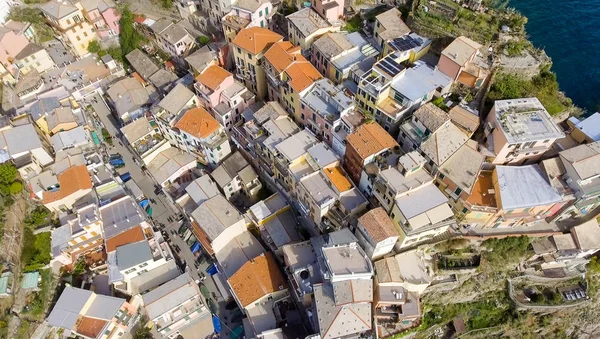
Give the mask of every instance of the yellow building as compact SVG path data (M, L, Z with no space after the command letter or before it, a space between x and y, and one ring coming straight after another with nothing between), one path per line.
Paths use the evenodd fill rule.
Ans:
M286 17L288 24L288 36L291 43L302 48L302 50L307 50L311 47L313 42L319 37L327 33L340 31L341 25L333 25L311 8L305 8L303 9L291 14Z
M262 66L264 53L275 43L284 39L281 35L264 28L256 27L246 28L241 30L232 42L234 59L236 66L236 75L240 80L244 82L245 86L253 91L259 100L265 99L267 92L267 83L265 77L265 73Z
M89 53L87 49L90 42L99 39L93 26L87 22L82 12L82 8L80 4L73 5L68 2L64 1L59 2L55 1L49 1L40 7L49 24L53 27L60 33L63 40L69 47L76 56L82 57Z

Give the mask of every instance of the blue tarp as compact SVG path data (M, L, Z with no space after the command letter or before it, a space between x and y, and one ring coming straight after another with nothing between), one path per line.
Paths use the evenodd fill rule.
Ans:
M200 249L200 243L196 241L192 246L191 249L192 253L195 253L199 251Z
M212 319L214 330L214 332L218 334L219 333L221 332L222 328L219 318L215 315L213 315Z
M213 264L208 267L207 266L206 272L212 276L213 275L217 273L218 273L218 268L217 270L216 264L213 263Z
M148 205L149 204L149 200L147 199L143 199L145 200L142 200L139 204L141 207L145 209Z

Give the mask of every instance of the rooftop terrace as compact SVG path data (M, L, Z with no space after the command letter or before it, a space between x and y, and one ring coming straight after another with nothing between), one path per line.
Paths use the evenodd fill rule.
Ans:
M522 99L500 100L495 102L494 106L496 117L499 127L503 131L508 143L512 144L550 139L555 139L565 137L560 128L552 119L548 112L537 98L524 98Z

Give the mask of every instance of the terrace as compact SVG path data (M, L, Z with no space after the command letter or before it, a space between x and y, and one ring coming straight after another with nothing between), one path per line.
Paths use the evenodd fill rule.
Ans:
M165 139L159 132L155 134L149 134L142 138L137 141L131 145L137 153L141 156L146 153L153 151L159 147L163 144Z
M496 118L507 139L508 144L512 144L550 139L562 138L564 135L560 129L552 119L549 114L537 98L527 98L525 99L520 99L496 101L494 105ZM533 152L530 147L526 152Z

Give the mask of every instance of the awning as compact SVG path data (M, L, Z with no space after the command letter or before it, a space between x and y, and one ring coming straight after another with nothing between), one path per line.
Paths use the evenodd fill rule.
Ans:
M191 249L192 253L197 253L200 249L201 248L200 243L196 241L192 246Z
M213 263L213 264L208 267L207 266L206 272L212 276L213 275L219 272L218 271L216 264Z
M148 216L152 217L152 211L153 211L151 206L149 204L146 210L146 211L148 215Z
M213 315L212 318L213 325L215 333L220 333L222 329L222 327L219 318L215 315Z
M101 143L101 142L96 132L95 131L91 131L91 135L94 143L96 145L100 145Z
M149 204L149 200L147 199L143 199L145 200L142 200L139 204L141 207L145 209Z

